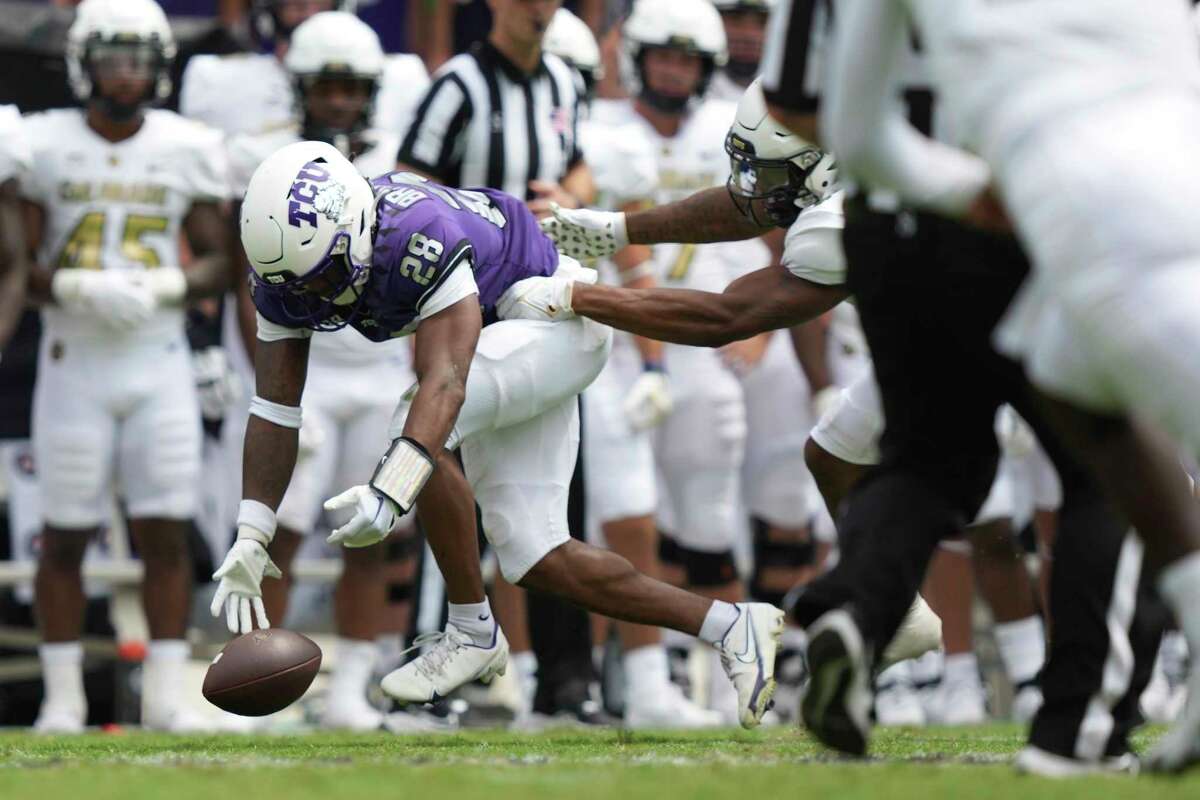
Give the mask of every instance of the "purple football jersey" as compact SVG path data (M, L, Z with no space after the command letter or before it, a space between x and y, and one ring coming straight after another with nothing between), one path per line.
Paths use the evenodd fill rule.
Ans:
M542 233L535 218L522 201L495 189L454 189L426 181L410 173L388 173L370 180L377 199L377 227L369 276L363 290L362 308L349 324L371 340L382 341L414 332L422 306L461 262L473 270L485 325L495 321L495 303L511 285L527 277L553 275L559 258L552 241ZM292 310L285 295L255 290L253 299L260 313L271 322L290 327L313 327Z

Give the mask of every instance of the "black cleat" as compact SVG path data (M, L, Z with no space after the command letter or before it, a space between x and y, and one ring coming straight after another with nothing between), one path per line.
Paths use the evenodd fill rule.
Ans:
M870 660L857 625L850 613L843 609L836 609L823 615L808 629L809 645L807 653L810 676L808 686L801 700L801 713L804 724L825 745L849 755L862 756L866 753L870 731L870 714L872 703Z

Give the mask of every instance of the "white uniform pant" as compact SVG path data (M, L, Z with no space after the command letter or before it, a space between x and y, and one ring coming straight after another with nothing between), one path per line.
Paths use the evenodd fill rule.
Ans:
M660 515L663 527L682 546L696 551L716 553L732 549L744 524L740 512L740 475L747 434L746 411L740 381L722 364L715 350L677 345L665 345L664 358L675 398L675 408L656 432L656 457L664 487L659 506L667 506Z
M1180 437L1195 450L1200 444L1200 417L1194 406L1200 391L1200 228L1195 217L1200 204L1200 159L1195 154L1194 134L1200 127L1200 96L1185 90L1147 91L1112 99L1029 134L1012 152L988 154L1004 199L1034 265L1034 272L996 332L999 349L1024 360L1032 380L1052 393L1099 412L1135 411Z
M340 362L333 358L321 358L315 354L310 360L302 403L304 432L316 445L298 461L277 514L279 525L301 533L313 532L321 515L324 500L354 485L367 483L390 441L388 435L389 423L397 407L397 400L414 381L412 370L399 359L386 358L374 363Z
M813 425L809 387L786 331L774 332L763 358L742 380L748 427L744 464L741 469L743 502L750 514L771 524L785 528L800 528L808 525L821 506L821 500L814 481L805 463L803 446Z
M589 538L593 537L593 529L607 522L650 515L654 513L657 503L656 478L651 431L632 431L622 406L631 387L643 372L640 354L628 333L614 332L614 347L607 364L593 383L583 394L583 458L587 513L589 520Z
M42 340L34 402L33 438L46 524L67 529L97 527L107 518L113 484L131 518L190 519L197 511L201 442L201 424L188 347L182 333L167 339L116 343L72 338L65 341L49 329Z
M579 435L578 396L600 373L611 349L612 329L587 320L577 319L558 323L521 320L500 321L483 329L468 378L465 401L447 447L460 445L465 474L480 508L485 534L496 553L504 578L517 583L541 559L570 538L567 522L568 492L577 457ZM403 420L394 420L389 435L398 435Z

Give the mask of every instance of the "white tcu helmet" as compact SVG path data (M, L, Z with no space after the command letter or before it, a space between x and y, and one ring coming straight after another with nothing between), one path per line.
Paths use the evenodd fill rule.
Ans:
M154 60L155 77L150 100L163 101L171 94L170 66L176 55L176 44L165 14L155 0L85 0L77 6L75 18L67 33L66 56L69 83L79 101L87 102L92 96L94 85L88 61L90 56L103 46L140 46L146 48L145 56Z
M622 29L623 49L622 69L624 78L632 93L646 95L643 79L642 57L646 50L654 47L680 49L700 56L705 62L704 77L695 94L703 97L714 70L724 64L727 58L725 30L719 14L709 0L637 0Z
M735 120L727 135L725 148L731 159L731 171L728 187L736 205L760 225L790 226L802 210L818 203L832 192L836 181L836 161L832 154L824 153L814 144L796 135L776 121L769 113L760 78L750 84L738 104Z
M368 182L336 148L324 142L303 141L282 147L261 163L251 178L242 205L240 225L241 241L252 270L254 291L276 295L298 325L323 330L342 328L356 317L371 259L374 228L374 194Z
M543 49L566 60L582 73L589 88L603 76L603 71L599 46L590 28L580 19L565 8L558 8L545 32L542 43Z

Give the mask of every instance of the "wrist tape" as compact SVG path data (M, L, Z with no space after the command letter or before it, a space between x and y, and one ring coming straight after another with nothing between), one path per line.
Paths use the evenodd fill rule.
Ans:
M243 499L240 504L237 520L237 539L250 539L258 542L265 548L271 543L276 529L276 514L266 505L260 501L249 499Z
M379 463L369 483L372 488L395 503L403 513L408 513L415 504L417 497L436 467L434 460L421 444L408 437L400 437L394 441Z

